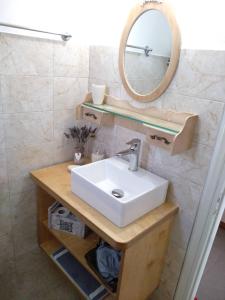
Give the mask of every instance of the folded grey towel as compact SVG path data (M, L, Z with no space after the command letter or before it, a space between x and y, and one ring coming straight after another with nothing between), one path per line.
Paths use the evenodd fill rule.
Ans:
M119 274L120 265L121 255L120 251L114 249L107 244L103 242L97 249L96 252L96 256L97 264L99 271L104 278L111 279L117 278Z

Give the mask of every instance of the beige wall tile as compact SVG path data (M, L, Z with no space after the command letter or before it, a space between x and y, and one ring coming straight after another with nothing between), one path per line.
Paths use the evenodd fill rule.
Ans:
M56 140L58 144L65 144L67 140L64 135L64 132L67 132L69 127L73 127L74 126L76 121L75 116L75 109L71 110L62 110L54 111L54 136L55 142Z
M207 100L194 97L186 96L178 94L176 91L172 92L171 91L166 93L159 99L162 108L193 113L199 115L198 123L197 124L195 134L195 141L210 146L214 147L216 139L217 133L222 115L224 110L224 104L220 102Z
M11 213L9 203L9 194L8 175L7 164L5 148L4 148L0 146L0 240L2 235L3 236L11 236ZM1 240L0 242L1 245ZM1 267L1 262L0 265Z
M0 74L0 113L4 112L3 111L2 95L2 77Z
M14 249L16 256L27 253L33 249L37 248L37 238L36 231L37 233L36 222L36 193L35 189L30 189L30 190L22 193L10 194L10 200L12 219L12 233Z
M119 74L118 65L118 49L110 47L98 46L91 46L90 49L90 68L89 77L92 78L105 80L105 82L121 82Z
M209 166L209 162L212 154L212 148L205 145L198 144L194 144L191 149L188 150L181 154L172 156L166 151L163 149L157 148L153 148L152 157L149 166L153 172L167 178L172 181L174 176L176 176L190 181L197 184L202 185L204 184L208 171Z
M10 148L18 146L22 146L25 147L33 145L37 145L41 143L47 143L53 140L53 112L48 111L46 112L36 112L11 114L7 114L6 113L4 123L5 121L6 148Z
M74 44L73 40L70 41L66 43L55 43L54 46L54 76L67 77L83 77L87 78L89 75L89 47L85 46L81 46Z
M54 150L53 143L45 143L37 145L22 147L24 146L20 146L7 149L8 174L9 178L9 183L10 193L13 194L24 192L31 189L34 185L34 184L29 175L29 172L36 169L47 166L52 165L54 161L53 158L53 152Z
M9 178L9 189L11 194L21 193L29 191L30 189L35 187L35 183L34 182L31 178L28 171L25 174L24 170L23 173L20 173L19 176L10 175ZM35 169L36 168L31 168L30 171Z
M16 255L26 254L32 250L37 248L38 244L37 243L37 236L36 219L34 218L35 212L33 212L33 215L28 217L24 217L21 215L16 218L16 220L14 216L12 227L13 235L13 240L14 250Z
M2 146L0 146L0 199L5 199L3 198L7 197L9 191L8 182L8 173L7 166L6 151L4 147Z
M171 239L181 248L185 250L189 242L189 240L196 215L201 197L202 189L203 191L203 186L199 185L183 179L179 177L174 177L170 184L168 193L167 198L173 201L178 204L179 208L179 213L176 217L173 227Z
M52 75L53 63L52 59L53 51L53 47L52 42L45 40L18 36L14 35L9 35L5 34L1 35L0 42L0 74L9 75L42 75L47 76Z
M2 79L2 99L3 111L6 113L29 112L36 112L41 111L52 110L53 106L53 90L52 79L47 77L27 76L3 76Z
M185 95L194 96L205 99L208 99L225 102L225 51L187 50L181 50L181 56L179 66L175 77L170 88L174 89L178 92Z
M90 154L92 150L96 152L96 151L100 151L106 155L106 157L109 157L115 154L114 149L114 127L109 126L105 127L103 126L98 128L97 133L95 139L91 141L91 147L89 148L89 152Z
M180 176L174 176L171 180L171 182L169 186L168 195L168 199L171 199L178 204L180 212L185 211L185 213L193 220L195 218L198 207L200 200L201 195L203 188L203 186L194 183L181 178Z
M5 138L4 125L3 116L4 115L0 114L0 148L3 148L5 145Z
M89 55L88 47L80 47L66 43L57 43L47 40L42 40L4 34L0 34L0 229L0 281L4 286L4 290L0 288L0 298L13 300L36 299L43 299L48 295L50 286L55 292L51 296L57 298L61 291L65 295L69 290L63 286L63 277L55 269L37 246L36 235L36 220L35 185L28 174L32 170L51 165L55 163L71 159L73 155L73 143L63 138L64 129L74 125L75 119L75 104L82 100L88 88ZM54 79L57 83L57 98L54 105L57 111L53 113L53 64L55 60L55 76L66 76L64 81L62 77Z
M55 142L54 144L53 155L54 163L58 163L68 161L73 160L74 152L74 145L72 141L71 142L65 141L62 145L62 143L57 144L59 143Z
M86 78L69 78L59 77L54 79L54 110L74 109L77 105L82 103L88 90L88 79Z
M119 126L115 125L114 130L114 150L113 148L114 153L116 153L122 150L128 149L129 147L130 146L126 143L135 138L139 138L141 141L141 148L140 153L142 153L142 146L144 139L145 141L145 136L142 134L138 132Z
M19 193L10 195L10 201L12 217L13 224L20 221L21 219L30 217L34 217L34 216L36 212L36 189L34 188L35 189L30 189L29 192Z

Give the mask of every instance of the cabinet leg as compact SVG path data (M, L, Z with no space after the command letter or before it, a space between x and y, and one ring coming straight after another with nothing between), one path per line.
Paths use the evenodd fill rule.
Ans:
M173 218L166 220L136 242L127 249L125 251L122 258L121 267L121 271L118 288L118 300L122 300L126 299L133 300L146 300L158 286L160 281L160 278L164 264L170 233Z

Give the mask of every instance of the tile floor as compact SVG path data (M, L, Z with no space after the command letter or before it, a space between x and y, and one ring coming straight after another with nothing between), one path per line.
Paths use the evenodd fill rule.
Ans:
M55 266L38 246L32 250L17 257L15 262L5 261L5 263L1 262L0 277L0 300L72 300L79 300L83 299L78 294L74 288L59 270ZM14 271L10 272L11 267Z
M225 229L219 228L207 263L197 294L198 300L225 300Z

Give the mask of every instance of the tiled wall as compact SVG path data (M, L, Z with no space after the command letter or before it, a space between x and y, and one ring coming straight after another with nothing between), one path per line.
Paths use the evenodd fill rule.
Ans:
M50 286L61 286L56 294L65 291L58 276L43 257L37 248L35 218L36 213L35 202L35 187L29 177L29 171L33 169L72 159L73 146L63 139L63 131L74 123L74 107L82 101L88 87L89 63L89 48L76 45L71 42L66 43L37 39L27 38L4 34L0 34L0 283L0 299L47 299L47 294L51 295L50 299L55 299L53 292L49 292Z
M165 267L160 286L151 299L158 300L172 300L177 283L187 247L200 199L216 138L217 131L224 108L225 98L225 51L182 50L178 69L174 79L166 92L158 99L152 103L144 104L137 103L127 95L121 83L117 66L118 54L117 49L107 47L93 46L90 49L90 73L89 86L93 83L105 83L108 85L110 94L130 102L130 104L139 107L144 107L153 106L181 111L185 111L195 113L199 115L199 121L195 133L193 147L189 150L179 155L171 156L164 150L153 146L146 143L144 135L119 126L109 129L103 129L98 138L99 142L106 146L106 152L111 155L117 151L126 148L125 142L134 137L139 137L142 141L142 155L141 160L142 166L159 175L166 178L170 181L169 198L174 200L180 207L180 211L174 225Z
M154 295L152 299L167 300L171 299L175 289L186 250L216 138L216 134L225 103L225 52L219 51L182 50L178 71L168 90L156 101L143 105L129 98L122 86L118 69L118 50L110 48L97 46L81 47L70 42L65 44L57 42L0 34L0 246L0 279L1 283L0 298L5 300L34 299L60 299L67 295L67 300L74 299L74 293L62 276L58 274L37 247L35 227L35 187L29 177L30 170L70 159L74 149L63 137L64 130L74 123L74 107L81 102L88 87L88 77L90 88L91 83L106 83L112 95L128 101L138 107L153 106L191 112L199 114L200 120L196 130L193 147L181 155L171 156L163 150L146 144L144 135L117 125L113 128L102 128L96 141L104 147L108 155L125 148L125 144L130 138L139 137L142 141L142 151L141 162L144 167L170 180L169 197L177 202L181 209L175 223L166 263L159 290Z

